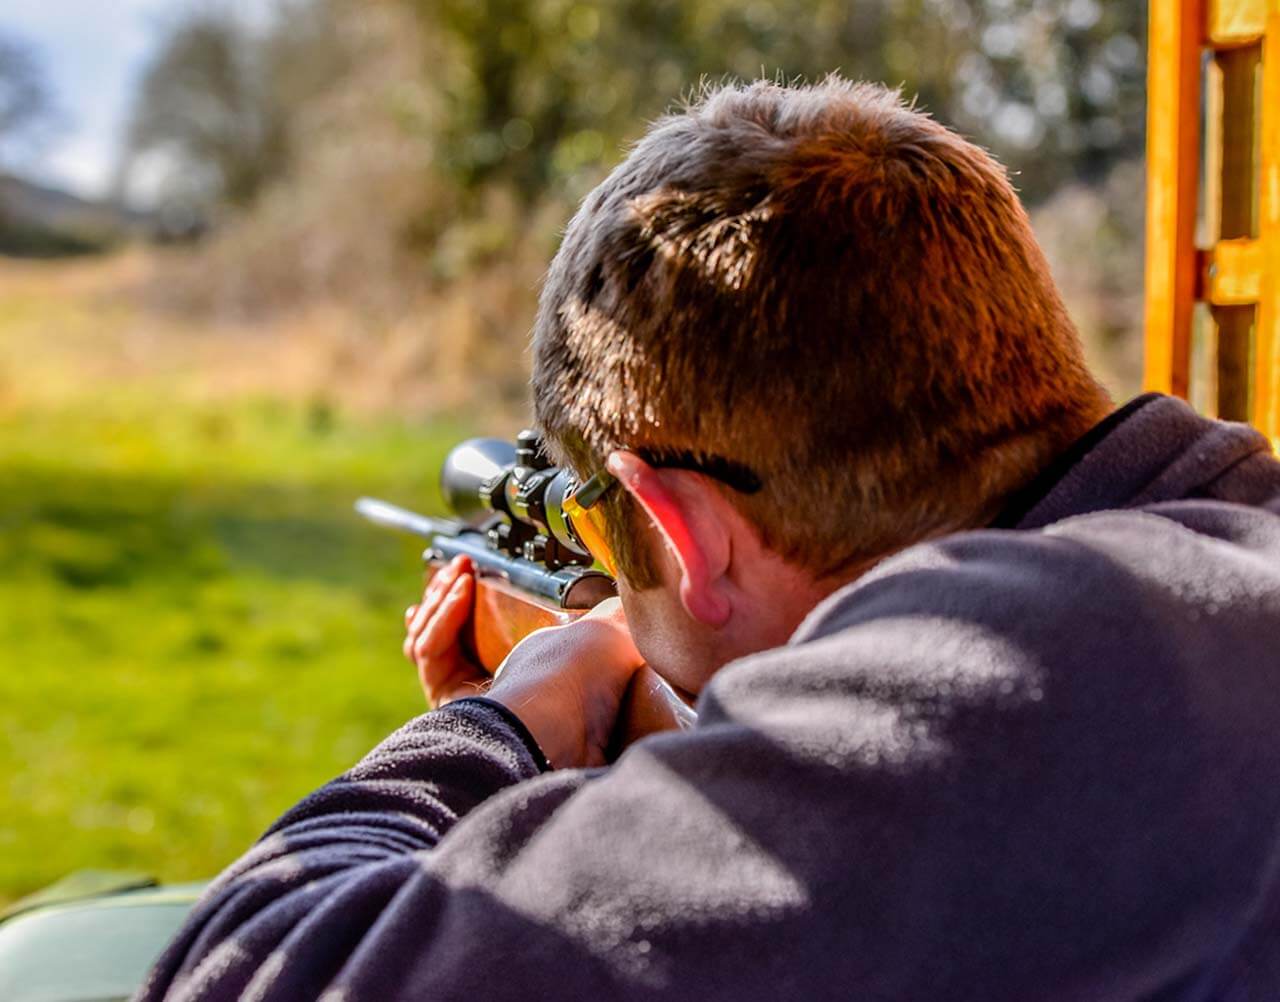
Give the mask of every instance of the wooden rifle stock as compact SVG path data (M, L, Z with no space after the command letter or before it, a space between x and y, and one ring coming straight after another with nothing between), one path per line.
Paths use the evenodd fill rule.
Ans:
M463 643L476 662L492 675L518 642L538 629L570 623L585 614L585 610L567 610L518 589L502 578L477 575L474 612L463 633ZM636 673L626 693L608 758L612 760L631 743L650 733L692 726L696 715L671 687L646 665ZM433 562L429 569L428 578L443 566Z
M540 628L569 624L614 592L613 581L604 574L579 567L555 569L493 548L486 533L465 523L428 517L375 498L361 498L355 504L356 512L376 524L421 536L431 540L424 554L428 581L455 556L469 556L476 569L475 609L462 635L463 646L479 666L493 674L517 642ZM662 678L646 666L636 672L625 695L608 757L611 762L626 746L648 733L692 726L697 715Z

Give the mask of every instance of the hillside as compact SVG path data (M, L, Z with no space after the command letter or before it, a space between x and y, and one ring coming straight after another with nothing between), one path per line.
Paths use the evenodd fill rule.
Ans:
M59 189L40 184L9 174L0 174L0 255L24 257L45 257L93 251L130 237L148 234L153 228L153 217L110 201L88 200Z

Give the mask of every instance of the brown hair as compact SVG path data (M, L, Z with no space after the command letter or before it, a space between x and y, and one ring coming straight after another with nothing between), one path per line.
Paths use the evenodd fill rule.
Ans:
M1109 402L1084 365L1079 341L1004 169L986 152L909 106L892 90L832 77L817 85L790 87L764 82L710 90L684 111L659 120L574 215L545 281L534 333L535 415L553 453L585 474L597 470L610 449L645 447L724 457L755 470L764 487L752 495L726 491L772 549L823 577L938 533L979 524L1106 411ZM635 507L620 497L609 511L620 568L638 588L654 583L647 559L627 541Z

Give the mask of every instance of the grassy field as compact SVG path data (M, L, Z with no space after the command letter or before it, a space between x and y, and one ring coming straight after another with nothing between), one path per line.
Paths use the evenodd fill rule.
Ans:
M137 869L171 880L209 876L245 848L277 814L423 708L411 669L398 655L402 614L418 584L417 544L364 525L349 510L355 495L370 492L431 511L438 505L433 478L446 449L466 432L462 425L347 416L320 398L271 392L273 358L267 346L234 364L259 370L251 380L226 379L224 334L158 331L112 293L103 265L5 270L0 286L0 905L81 867Z

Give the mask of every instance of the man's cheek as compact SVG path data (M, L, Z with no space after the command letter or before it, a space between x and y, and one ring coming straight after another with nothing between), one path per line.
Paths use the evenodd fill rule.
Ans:
M618 590L629 629L637 649L648 664L655 666L663 663L666 646L662 618L653 601L651 589L636 592L619 579Z

